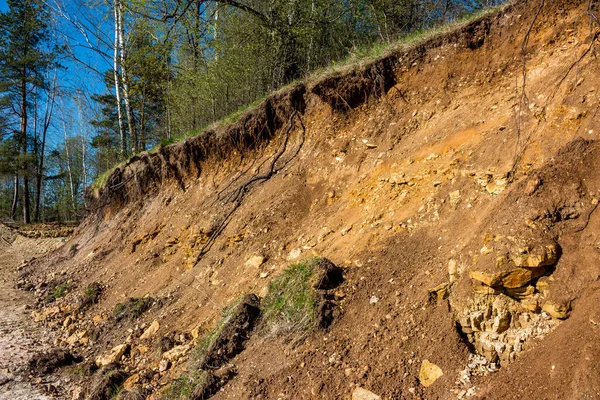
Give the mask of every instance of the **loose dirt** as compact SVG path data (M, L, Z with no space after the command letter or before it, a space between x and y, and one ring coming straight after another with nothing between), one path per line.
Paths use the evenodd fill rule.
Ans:
M82 355L88 364L114 364L128 376L124 384L126 394L157 399L174 380L183 385L191 374L188 358L236 300L252 293L264 299L271 281L291 264L317 256L326 257L343 270L340 285L326 292L330 322L300 338L269 337L256 330L244 333L243 347L226 362L216 399L348 399L371 391L384 399L528 398L533 399L600 398L597 338L600 320L596 309L600 263L600 119L600 65L595 57L599 26L590 23L586 1L548 1L538 16L538 2L520 1L464 27L339 73L276 93L232 126L138 156L113 171L105 187L89 193L92 211L62 247L24 267L18 279L36 290L36 318L54 331L57 346ZM67 288L68 294L46 305L50 288ZM76 379L75 398L82 398L89 376ZM101 287L97 301L85 301L87 287ZM136 312L119 319L124 304L135 306ZM524 55L521 43L528 31L530 35ZM528 85L523 89L523 61Z
M0 294L0 360L0 399L12 400L29 399L48 399L43 387L44 380L35 383L37 377L29 378L28 364L30 359L40 352L48 351L51 347L47 330L32 320L31 313L35 299L32 293L21 290L15 288L18 275L17 268L22 265L24 261L44 254L62 244L65 239L32 239L26 238L4 226L0 224Z

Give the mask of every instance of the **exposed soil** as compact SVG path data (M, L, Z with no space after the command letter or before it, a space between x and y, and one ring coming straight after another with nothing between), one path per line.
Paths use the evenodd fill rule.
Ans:
M50 398L47 392L56 392L51 388L57 386L55 378L43 379L41 373L29 378L29 360L36 358L38 354L50 350L52 346L47 330L31 320L31 313L34 303L34 296L30 293L14 288L18 274L17 268L22 266L23 262L46 253L61 244L65 239L28 239L3 225L0 225L0 291L2 295L0 299L0 399L45 399Z
M521 1L456 30L341 73L278 92L232 126L210 130L197 137L135 158L113 171L104 187L88 193L93 210L61 248L26 265L20 272L20 287L34 288L38 299L34 317L57 335L56 345L99 365L113 361L126 376L124 393L151 393L155 400L175 378L193 375L187 360L197 344L209 335L229 305L252 292L264 298L271 280L290 264L319 255L341 267L343 278L325 288L329 322L298 339L265 336L248 325L230 351L217 352L220 369L210 375L211 389L193 396L221 399L346 399L366 389L386 399L486 398L575 399L600 397L597 296L600 273L600 219L597 209L600 199L600 152L598 26L590 23L586 1L548 1L536 19L539 2ZM119 304L138 304L144 298L147 306L119 319ZM102 289L82 308L82 297L93 282ZM85 393L88 378L75 378L76 393ZM53 301L48 297L58 289L66 293ZM524 55L521 46L528 31L530 35ZM523 88L523 61L527 86Z

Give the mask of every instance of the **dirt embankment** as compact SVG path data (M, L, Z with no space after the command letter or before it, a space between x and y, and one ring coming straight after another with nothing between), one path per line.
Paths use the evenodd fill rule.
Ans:
M39 295L35 318L58 333L55 345L84 357L77 396L88 399L124 382L120 396L153 396L156 400L168 393L187 393L188 398L329 398L333 399L462 398L599 398L596 338L599 322L593 306L600 269L598 250L600 183L595 173L600 166L598 65L595 54L600 26L591 22L585 1L557 1L548 3L517 2L498 13L361 66L276 93L236 123L138 157L111 173L104 188L90 193L94 210L62 248L24 268L23 276ZM260 328L274 303L268 303L293 264L316 255L326 257L344 271L336 286L319 292L315 307L329 322L303 334L274 334ZM210 343L224 342L218 334L230 319L246 327L226 329L244 336L226 362L198 367L192 362ZM263 317L227 319L235 300L253 293ZM47 295L69 283L64 295L52 300ZM294 315L288 309L275 308L284 316ZM89 363L104 368L94 373Z

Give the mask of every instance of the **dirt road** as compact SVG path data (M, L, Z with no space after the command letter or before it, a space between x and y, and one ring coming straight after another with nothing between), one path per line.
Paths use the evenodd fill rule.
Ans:
M12 234L6 227L0 225L0 400L39 399L50 399L42 392L43 384L34 377L30 380L27 375L26 370L28 361L33 354L49 348L49 335L44 328L33 322L30 316L34 299L32 294L15 288L15 283L17 275L17 268L24 260L41 255L60 244L61 239L30 239Z

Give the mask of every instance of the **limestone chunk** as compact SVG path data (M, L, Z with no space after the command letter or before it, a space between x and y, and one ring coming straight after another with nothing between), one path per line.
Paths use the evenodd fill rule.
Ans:
M568 316L570 308L568 304L551 301L546 301L542 307L543 312L544 311L553 317L557 319L566 319Z
M555 264L557 260L557 249L555 244L548 244L546 245L536 245L532 247L528 247L526 246L518 249L515 253L511 254L511 259L517 267L537 268L544 266L549 266Z
M422 363L419 375L419 381L423 386L428 387L432 385L438 379L443 376L443 372L441 368L435 364L431 363L429 360L425 359Z
M260 255L256 255L254 256L253 256L246 261L246 265L251 267L258 268L266 261L265 257Z
M352 393L352 400L379 400L382 398L381 397L370 391L366 389L359 387L357 387Z
M189 344L187 345L181 345L173 347L172 349L164 353L163 356L166 359L171 362L174 362L183 357L188 353L190 349L190 345Z
M129 347L129 344L122 344L113 348L110 353L106 354L107 355L100 356L95 360L97 367L103 367L110 364L119 362Z
M154 320L152 323L144 332L140 337L141 341L142 340L148 339L155 335L158 331L160 326L158 321Z

